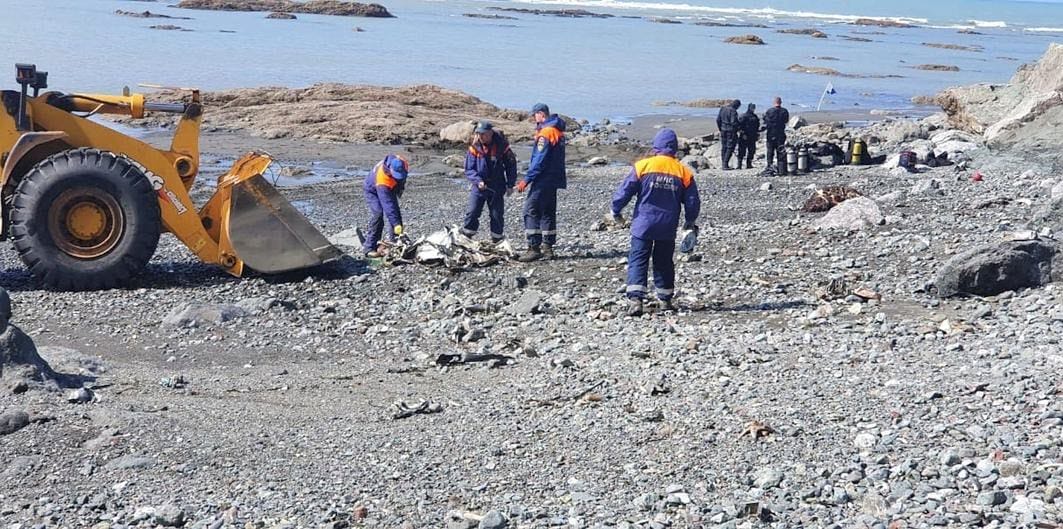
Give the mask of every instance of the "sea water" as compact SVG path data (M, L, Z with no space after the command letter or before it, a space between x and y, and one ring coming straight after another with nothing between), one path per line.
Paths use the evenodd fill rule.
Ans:
M307 86L319 81L395 85L429 83L466 91L500 106L526 109L539 100L566 114L593 119L625 117L657 113L714 115L715 109L662 108L655 102L736 97L766 109L772 96L781 95L791 109L815 108L830 81L836 93L824 98L824 110L908 108L911 96L932 94L945 87L980 82L1005 83L1021 63L1036 60L1053 40L1063 40L1063 3L967 0L928 2L924 0L665 1L582 0L490 1L379 0L398 18L374 19L299 14L297 20L267 20L264 13L198 11L170 8L167 2L115 0L0 0L0 82L5 70L10 76L0 86L14 87L14 62L31 62L50 72L50 85L56 90L113 92L141 83L214 89L260 86ZM491 11L490 7L577 8L617 15L613 18L562 18ZM849 22L863 16L903 20L920 26L913 28L856 27ZM792 64L829 67L846 74L895 77L829 77L785 71ZM725 37L748 33L760 35L767 46L726 45ZM149 11L192 20L130 18L114 14L116 10ZM826 39L776 33L778 29L816 27L830 36ZM768 25L768 29L696 26L700 20ZM921 64L958 65L960 72L929 72L911 68ZM943 50L924 46L927 42L981 47L982 51ZM517 20L489 20L465 17L465 13L494 13L514 16ZM173 24L191 31L149 30L149 25ZM667 17L683 24L650 23L651 17ZM842 38L847 35L873 41L859 43ZM959 34L962 28L972 28L981 35Z

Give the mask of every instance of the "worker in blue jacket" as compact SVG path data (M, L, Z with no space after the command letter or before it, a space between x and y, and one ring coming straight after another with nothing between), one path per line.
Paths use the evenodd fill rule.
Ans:
M518 183L517 190L522 193L527 191L528 195L524 205L524 225L529 248L517 258L522 262L531 262L542 258L551 259L555 257L554 250L557 239L557 190L567 188L565 168L565 121L556 114L551 114L547 105L540 103L533 107L532 112L537 128L529 168L523 180Z
M478 230L483 209L486 204L489 212L491 241L495 243L501 242L504 238L504 198L512 193L517 181L517 161L503 133L495 129L491 123L485 121L478 124L471 144L467 152L465 162L465 174L471 184L470 196L462 230L463 235L474 237Z
M614 196L611 211L615 221L622 222L622 211L632 198L636 199L631 225L631 246L628 261L626 294L629 300L628 314L634 316L641 315L646 294L648 269L652 261L657 296L665 310L674 310L675 269L673 257L677 230L680 221L681 209L685 217L684 229L697 230L695 223L700 213L700 198L692 170L677 159L678 139L673 129L664 128L657 133L653 143L654 155L637 162Z
M403 235L404 229L399 200L405 188L409 170L408 162L398 155L390 154L377 164L368 174L364 184L365 199L369 210L369 220L363 249L367 257L379 257L383 254L378 247L384 229L385 219L391 228L386 237L390 242Z

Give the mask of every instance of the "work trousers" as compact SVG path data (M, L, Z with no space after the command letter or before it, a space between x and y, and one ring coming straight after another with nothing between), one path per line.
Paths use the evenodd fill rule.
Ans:
M786 136L782 135L776 137L768 136L766 140L766 159L769 167L776 165L778 158L778 153L785 150Z
M727 168L735 151L737 142L737 131L721 131L721 158L723 168Z
M504 207L505 187L488 185L485 189L481 190L474 185L470 193L462 231L465 235L471 237L475 236L479 229L481 215L486 204L489 214L490 235L493 241L497 242L504 238Z
M675 281L675 268L673 256L675 248L675 240L655 240L643 239L632 236L628 261L627 282L626 293L627 297L642 299L646 297L648 272L652 260L652 266L657 297L663 301L671 300L674 295Z
M366 202L369 213L369 218L365 235L365 240L362 249L366 252L375 251L384 233L385 221L385 217L382 205L376 191L365 190L365 196ZM387 231L386 237L388 241L393 241L395 237L393 231L393 227Z
M744 159L747 167L751 167L756 151L757 137L751 137L741 136L738 140L738 164L740 167Z
M529 247L538 247L544 244L552 246L556 244L557 238L557 188L552 186L533 183L528 189L523 212L525 232Z

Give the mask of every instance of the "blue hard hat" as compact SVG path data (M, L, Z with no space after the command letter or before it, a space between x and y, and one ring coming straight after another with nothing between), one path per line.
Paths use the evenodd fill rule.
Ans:
M404 180L408 175L408 169L405 161L397 157L392 157L388 166L391 173L391 176L397 180Z
M542 112L545 114L549 115L550 113L548 105L541 103L536 103L532 108L531 114L534 114L538 112Z

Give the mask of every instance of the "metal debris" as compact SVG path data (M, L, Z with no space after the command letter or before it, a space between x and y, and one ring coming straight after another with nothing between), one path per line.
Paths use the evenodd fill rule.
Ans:
M769 435L775 433L774 429L765 423L754 420L749 423L740 433L739 438L748 436L750 439L755 441L761 438L767 437Z
M394 404L397 410L391 417L396 420L406 418L419 414L431 414L443 412L443 406L440 404L434 404L426 400L411 406L404 401L398 401Z
M456 226L451 226L413 241L382 242L381 246L385 251L380 263L389 265L412 264L441 265L453 270L490 266L514 257L516 253L508 240L496 243L474 240L462 234Z

